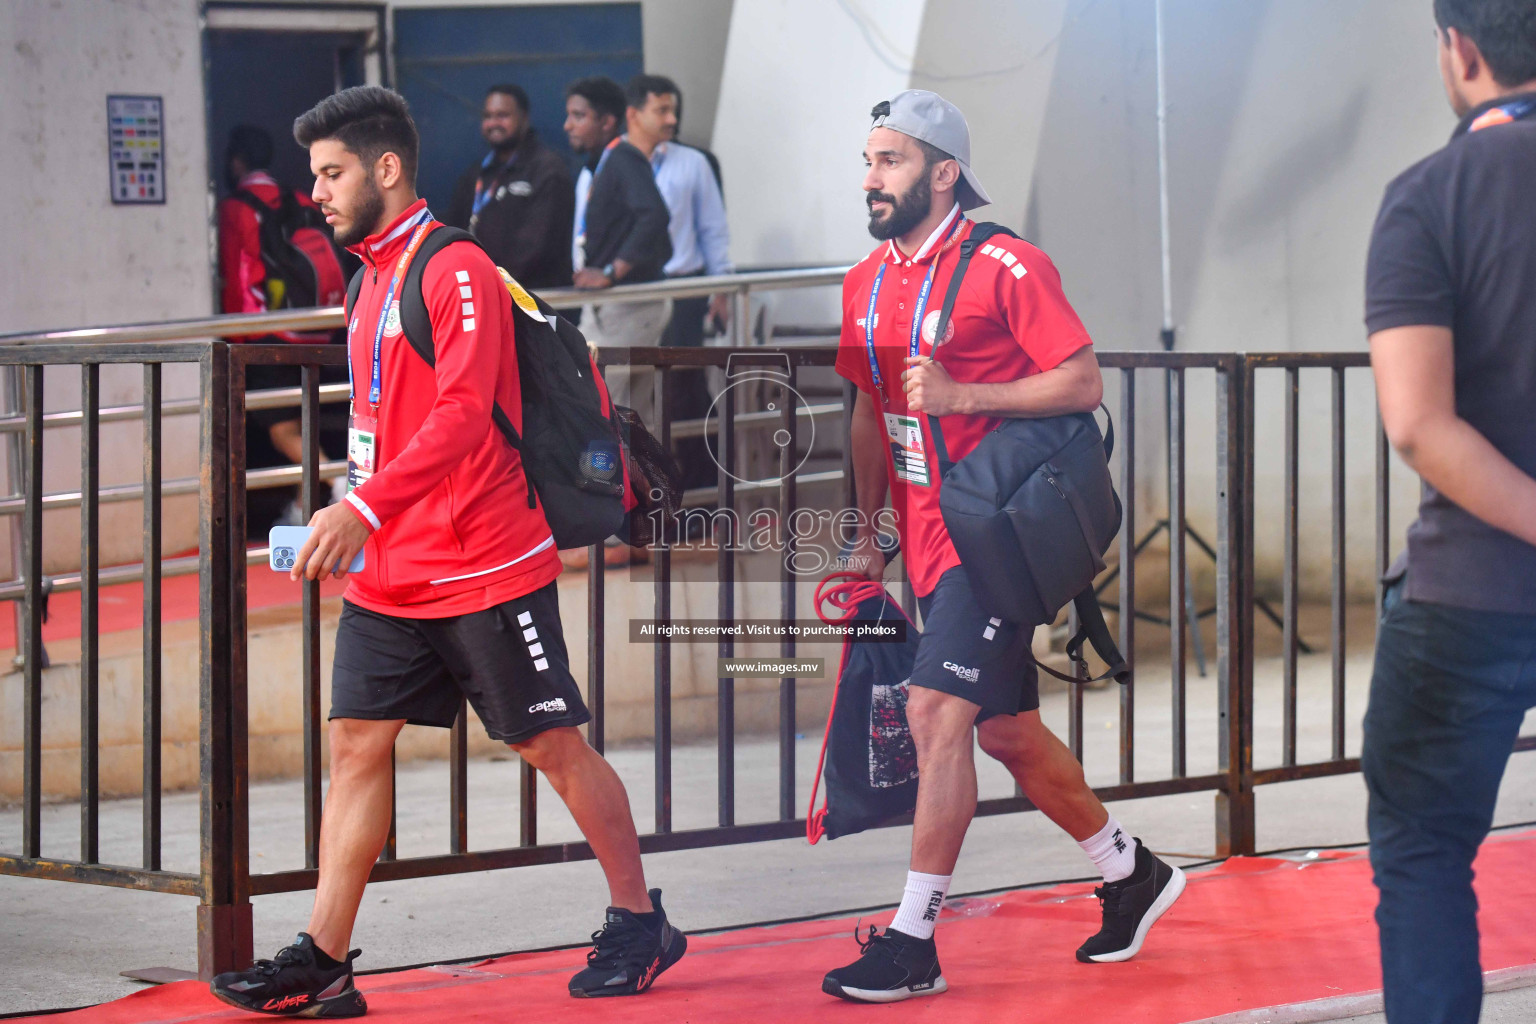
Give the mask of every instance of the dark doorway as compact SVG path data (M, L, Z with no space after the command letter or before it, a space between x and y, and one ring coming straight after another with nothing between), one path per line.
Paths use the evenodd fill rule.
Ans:
M282 186L307 190L311 182L307 154L291 139L294 119L334 91L365 83L365 41L356 33L333 32L224 30L209 29L206 40L210 175L216 195L223 199L231 187L226 177L225 150L231 130L238 125L254 125L270 132L275 146L271 174Z
M479 132L481 105L487 86L507 82L519 84L529 93L532 122L542 141L558 152L570 155L563 131L565 86L580 76L603 74L623 83L644 68L640 3L601 3L499 7L395 9L393 30L397 86L410 103L423 142L417 190L436 207L446 207L457 175L483 158L486 149Z

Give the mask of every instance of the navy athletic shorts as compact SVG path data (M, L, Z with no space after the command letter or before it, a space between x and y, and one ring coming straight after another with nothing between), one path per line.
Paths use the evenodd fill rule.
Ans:
M1012 715L1039 708L1038 673L1029 655L1034 626L1007 622L990 615L978 605L963 567L956 566L944 572L932 593L919 599L923 633L918 648L910 684L957 696L981 707L977 723L998 715Z

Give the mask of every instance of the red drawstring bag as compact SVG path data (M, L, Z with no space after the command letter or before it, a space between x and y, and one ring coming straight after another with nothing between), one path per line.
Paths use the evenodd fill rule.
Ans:
M921 634L881 583L847 572L830 575L817 586L815 611L827 623L903 621L906 637L900 641L845 638L807 820L807 837L810 843L860 832L910 812L916 807L917 760L905 713L908 687ZM824 774L827 788L823 808L816 810L818 790ZM830 614L823 607L829 604L838 611Z

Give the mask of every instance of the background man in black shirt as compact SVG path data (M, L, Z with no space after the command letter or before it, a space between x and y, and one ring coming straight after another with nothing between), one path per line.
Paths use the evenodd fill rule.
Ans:
M619 136L625 125L627 102L623 88L609 78L595 77L577 80L568 87L565 130L573 150L583 155L586 161L576 180L573 255L575 287L596 292L620 283L630 284L660 280L673 251L668 233L669 215L646 156ZM582 329L592 343L610 349L657 345L670 316L671 302L659 301L593 304L583 316ZM644 421L654 426L653 370L615 365L606 377L617 401L636 410ZM623 353L609 353L609 362L622 362Z
M574 205L573 179L563 159L542 145L530 123L528 94L517 84L497 84L487 90L482 115L482 135L491 148L481 163L468 169L457 182L444 223L469 230L484 246L492 259L525 286L534 290L569 286L572 277L570 238Z
M1524 715L1536 702L1536 262L1536 0L1435 0L1442 75L1460 124L1448 146L1404 173L1388 188L1371 243L1367 288L1367 321L1381 413L1390 442L1425 481L1419 517L1409 530L1407 551L1388 575L1365 731L1363 769L1369 790L1369 829L1376 884L1387 1019L1393 1024L1476 1024L1483 995L1471 864L1491 824L1501 778Z

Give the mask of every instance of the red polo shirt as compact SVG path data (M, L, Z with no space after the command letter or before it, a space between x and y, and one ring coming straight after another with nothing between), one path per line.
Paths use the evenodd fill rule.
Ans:
M1058 270L1044 253L1021 240L998 235L975 252L957 298L946 337L934 353L933 334L958 258L958 247L974 227L956 208L915 255L908 257L892 242L883 244L847 273L843 287L843 316L836 371L874 398L886 444L892 502L909 577L918 596L931 594L943 572L961 563L942 521L938 499L938 468L925 415L909 413L901 380L910 343L912 322L929 269L937 262L922 321L919 355L931 355L959 383L1008 383L1054 368L1092 341L1063 293ZM941 420L951 459L962 460L1000 420L994 416L946 415ZM875 279L884 266L875 312L874 349L883 388L876 389L866 345L865 323ZM900 472L896 452L904 447ZM951 234L955 216L962 222Z

